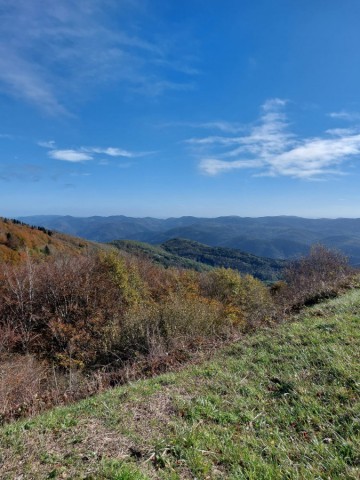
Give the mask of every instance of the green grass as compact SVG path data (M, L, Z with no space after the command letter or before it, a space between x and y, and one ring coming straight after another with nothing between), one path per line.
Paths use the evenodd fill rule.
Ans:
M67 407L54 409L41 416L4 426L0 431L0 479L33 479L48 478L140 480L151 479L269 479L360 479L360 437L359 366L360 344L359 324L360 314L360 291L354 290L344 296L306 310L294 322L282 325L275 329L264 329L215 354L212 359L178 372L124 386Z

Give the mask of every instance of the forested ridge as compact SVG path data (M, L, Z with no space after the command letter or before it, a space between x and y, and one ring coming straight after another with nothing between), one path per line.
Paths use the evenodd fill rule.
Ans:
M172 239L160 245L152 245L132 240L117 240L109 243L119 249L138 256L143 256L162 266L169 267L190 268L200 271L204 271L214 267L232 268L244 274L250 274L262 280L270 282L281 279L281 272L287 261L271 259L260 257L234 249L218 247L213 247L189 240L185 239Z

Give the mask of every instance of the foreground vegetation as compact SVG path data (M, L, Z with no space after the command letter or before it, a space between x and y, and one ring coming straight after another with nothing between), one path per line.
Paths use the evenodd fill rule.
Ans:
M145 259L139 258L109 249L101 249L85 245L82 251L38 251L30 242L40 235L52 241L53 233L20 224L16 221L3 221L7 231L5 248L16 253L19 257L0 263L0 417L1 423L86 397L129 380L170 370L187 361L200 351L235 339L244 334L266 325L275 325L306 305L337 294L353 284L353 274L342 255L315 245L309 256L290 264L283 272L283 281L275 283L270 288L258 279L227 268L216 268L203 272L173 268L162 268Z
M353 290L345 295L304 310L293 322L283 324L275 329L263 327L243 337L239 342L220 351L214 357L175 373L171 373L111 390L68 407L58 408L36 418L20 421L0 429L0 476L4 479L39 479L48 478L140 480L149 479L269 479L358 479L360 475L360 411L359 384L360 336L359 332L360 304L360 290Z

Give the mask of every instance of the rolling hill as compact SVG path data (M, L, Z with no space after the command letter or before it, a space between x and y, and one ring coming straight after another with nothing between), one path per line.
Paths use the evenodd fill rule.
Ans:
M189 259L184 256L179 255L166 250L162 245L153 245L142 242L131 240L117 240L109 243L121 251L140 257L144 257L159 265L166 267L173 267L191 269L198 271L205 271L210 270L210 267L204 263L197 262L196 260Z
M198 271L203 271L208 270L212 267L222 267L235 269L244 274L250 274L264 281L277 281L281 276L281 270L285 265L285 261L260 257L234 249L218 247L212 247L198 242L185 239L172 239L160 245L152 245L141 242L129 240L118 240L110 243L120 250L138 256L142 256L148 258L154 262L163 266L168 267L191 268Z
M166 251L184 258L214 267L222 267L235 269L244 274L250 274L262 280L276 280L280 278L282 270L286 263L285 261L272 259L261 257L246 253L236 249L220 247L212 247L198 242L185 239L171 239L160 246Z
M321 243L329 247L338 249L348 256L352 265L360 265L360 219L341 218L337 219L310 219L287 216L263 217L256 218L232 216L213 218L182 217L178 218L158 219L149 217L143 218L134 218L121 216L79 218L70 216L41 216L23 217L19 219L28 223L101 242L108 242L118 239L136 240L153 244L161 244L171 239L178 238L183 238L196 241L211 246L233 248L260 256L272 258L287 259L308 253L310 246L315 243Z
M54 232L43 227L35 227L20 222L16 220L12 220L0 217L0 261L7 261L15 264L25 258L28 251L32 256L44 257L55 253L75 254L80 253L87 249L93 249L101 247L92 242L79 238L74 237L61 233Z
M242 273L249 273L264 281L273 281L278 279L284 262L259 257L230 249L209 246L185 239L172 239L161 245L153 245L142 242L126 240L111 241L110 246L115 247L123 253L147 258L153 262L166 268L171 267L190 269L198 271L207 271L214 267L224 267L237 269ZM43 227L35 227L18 221L1 218L0 223L0 261L8 261L15 264L25 258L28 251L32 256L45 257L56 253L75 254L80 253L87 249L109 248L109 245L92 242L73 236L53 231Z

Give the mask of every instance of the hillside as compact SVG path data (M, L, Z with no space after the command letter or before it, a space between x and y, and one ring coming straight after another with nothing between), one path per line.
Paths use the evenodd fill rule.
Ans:
M110 243L121 251L129 254L147 258L156 264L161 266L191 269L198 271L207 271L212 267L224 267L236 269L243 273L249 273L262 280L271 281L278 279L283 263L279 261L261 258L231 249L210 247L199 243L185 240L174 239L162 245L157 246L135 241L118 240ZM15 220L0 219L0 261L18 262L25 257L27 251L36 256L43 257L57 253L65 253L70 254L79 253L88 248L95 249L104 247L98 244L68 235L52 231L42 227L33 227Z
M333 219L310 219L288 216L262 217L257 218L230 216L226 217L208 218L184 217L163 219L149 218L136 218L121 216L79 218L68 216L35 216L20 218L26 222L96 241L107 242L117 239L129 239L156 244L160 244L174 238L184 238L196 241L207 245L238 249L259 256L272 258L285 259L307 254L311 245L315 243L321 243L331 248L339 249L350 258L350 262L354 265L360 265L360 219L343 218Z
M183 239L172 239L161 245L162 249L183 258L187 258L194 261L214 267L222 267L235 269L244 274L250 274L264 281L271 281L278 280L281 276L281 271L284 267L286 262L281 260L276 260L257 256L234 249L219 247L213 247L189 240Z
M344 296L305 310L296 320L273 329L264 328L219 352L212 358L203 360L177 373L171 373L115 389L65 408L56 408L41 416L17 422L0 428L0 475L2 479L84 478L134 480L157 479L266 479L270 480L295 479L359 479L360 432L358 426L359 411L360 291L354 290Z
M82 252L88 248L93 249L98 247L91 242L64 234L55 232L44 228L39 228L11 220L0 217L0 261L8 261L14 263L21 261L25 257L27 252L34 256L42 257L58 253L76 254Z
M189 268L198 271L205 271L212 267L220 267L231 268L239 271L244 274L250 274L264 281L271 281L278 280L281 276L281 271L285 264L285 261L264 258L245 253L238 250L218 247L212 247L197 242L184 239L172 239L160 245L153 245L142 242L127 240L119 240L109 243L122 251L135 255L147 258L156 264L166 267Z
M166 267L166 268L171 267L191 269L198 271L206 271L210 269L210 267L204 263L199 262L195 260L189 259L185 256L181 256L165 249L162 245L158 246L132 240L115 240L109 244L124 252L140 257L146 258L150 260L154 263Z

